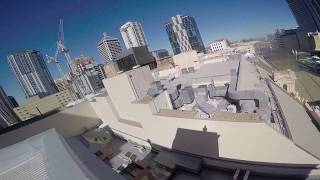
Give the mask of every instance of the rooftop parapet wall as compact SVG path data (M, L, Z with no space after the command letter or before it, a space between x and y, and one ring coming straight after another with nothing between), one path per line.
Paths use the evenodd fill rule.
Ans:
M82 133L86 130L95 127L99 126L102 122L92 108L88 102L84 102L80 104L42 119L32 123L13 130L4 134L0 135L0 148L3 147L14 144L34 135L42 132L49 129L54 128L64 137L67 138L78 135ZM27 121L22 123L28 123Z
M177 117L155 114L151 107L154 102L150 101L149 104L143 103L137 103L133 97L133 90L124 86L128 80L124 73L115 77L104 80L105 85L109 95L105 97L100 97L94 102L90 102L93 108L104 123L109 125L115 131L121 133L130 139L134 140L138 139L142 142L150 141L163 147L172 148L177 132L179 128L201 131L206 127L206 131L219 134L218 143L218 157L213 155L209 158L220 158L241 161L254 162L260 164L267 164L269 163L288 166L295 166L302 164L306 166L313 166L320 163L320 161L294 145L291 141L263 123L238 122L207 120L201 120L190 117ZM141 128L123 122L121 119L123 119L137 122L141 124Z

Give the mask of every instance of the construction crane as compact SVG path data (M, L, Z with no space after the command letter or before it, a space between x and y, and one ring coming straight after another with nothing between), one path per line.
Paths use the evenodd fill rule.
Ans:
M64 41L64 37L63 24L63 20L64 19L60 18L59 25L59 35L57 43L57 51L55 51L59 53L63 53L67 61L68 65L69 68L72 73L70 65L72 62L69 52L69 51L66 47Z
M53 57L52 57L47 54L46 55L46 56L48 63L51 63L56 65L59 72L61 76L61 77L65 77L65 75L61 67L57 58L59 51L57 47L54 55Z
M56 65L61 77L64 77L65 75L60 65L58 60L57 59L46 54L46 56L48 63L51 63Z
M54 56L45 55L48 61L48 63L53 63L57 65L58 70L64 81L66 81L66 84L68 84L68 89L76 94L76 92L77 90L79 92L81 96L84 96L80 89L78 83L74 83L75 87L76 91L75 91L74 90L69 83L70 82L72 81L74 74L72 74L71 64L72 62L69 52L69 51L66 47L64 41L63 21L63 20L64 19L60 18L59 23L59 28L58 39L56 43L56 48ZM59 53L63 53L67 61L68 67L71 73L70 72L70 76L64 74L64 73L57 58L58 58Z
M59 54L59 53L63 53L67 61L68 65L69 68L72 73L70 65L72 62L71 57L69 53L69 51L66 47L64 43L64 38L63 23L63 19L61 18L60 17L59 26L58 40L56 43L56 50L54 56L45 55L48 61L48 63L52 63L56 64L57 68L58 68L59 72L63 77L65 76L63 72L61 67L57 58Z

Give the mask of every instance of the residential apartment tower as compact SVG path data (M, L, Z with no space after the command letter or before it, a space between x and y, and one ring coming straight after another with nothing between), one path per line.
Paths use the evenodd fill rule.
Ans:
M97 48L100 54L103 58L104 62L107 64L111 63L115 61L117 57L122 51L119 40L116 38L109 36L108 37L106 33L103 33L103 37L99 42L97 46Z
M2 129L15 124L19 122L20 121L18 117L14 112L12 108L13 108L11 103L5 92L0 85L0 129Z
M147 44L144 32L142 26L139 22L135 21L129 21L120 27L120 31L126 47L128 49L134 47L146 46Z
M186 52L188 51L195 50L198 52L204 51L205 50L201 36L196 23L193 17L188 15L177 15L172 17L170 21L165 24L165 28L168 35L169 40L172 47L173 51L174 54L178 54L182 52Z
M58 92L52 77L40 52L35 50L27 50L25 51L16 52L6 57L8 62L11 69L15 75L24 93L27 98L37 95L41 97L52 94Z

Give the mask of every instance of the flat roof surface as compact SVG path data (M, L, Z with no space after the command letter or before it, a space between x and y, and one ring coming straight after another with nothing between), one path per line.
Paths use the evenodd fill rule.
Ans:
M272 83L270 83L275 93L279 103L280 103L281 109L284 115L291 134L294 142L303 149L307 151L315 156L320 160L320 134L318 130L312 122L304 107L286 93L276 85Z
M231 79L230 70L233 69L238 69L239 61L237 60L228 60L230 61L212 63L208 64L202 65L200 69L197 70L193 73L182 74L182 75L176 78L171 82L169 82L169 85L175 86L179 84L185 85L198 84L209 82L211 83L212 79L213 81L222 82L229 82Z
M253 90L257 89L256 86L260 83L257 71L255 66L246 60L244 59L242 59L240 63L239 74L237 86L237 90Z
M128 134L143 139L149 139L154 143L164 147L171 148L175 139L177 130L179 128L202 131L205 125L207 127L207 131L215 133L219 136L218 140L219 158L263 164L274 165L286 165L315 167L320 161L297 146L289 139L265 123L216 121L203 119L197 119L190 117L184 117L178 118L166 115L160 116L153 113L148 104L138 104L132 103L133 92L127 89L129 83L124 74L105 80L106 87L110 96L106 101L112 101L113 105L109 112L116 111L119 117L109 121L115 122L114 126ZM128 128L118 121L119 118L126 119L130 119L134 121L140 122L143 128L138 131L134 128ZM100 118L111 119L113 115L105 114ZM204 144L213 142L210 139L201 140ZM201 156L203 151L193 152ZM177 115L174 112L173 116ZM103 108L101 111L105 111Z
M194 77L192 78L197 78L211 76L215 76L230 75L230 70L233 69L238 69L239 61L240 60L232 59L227 61L221 62L212 63L201 66L201 68L194 73Z
M0 179L48 179L52 180L71 179L86 180L92 178L88 173L85 173L83 165L79 164L68 149L67 145L64 141L53 128L42 133L38 134L18 143L0 150Z

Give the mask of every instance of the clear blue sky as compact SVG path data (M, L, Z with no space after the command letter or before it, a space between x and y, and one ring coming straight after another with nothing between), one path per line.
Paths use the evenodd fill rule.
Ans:
M149 45L149 49L153 50L161 48L165 48L171 51L170 45L164 29L164 23L169 20L171 16L178 14L190 14L195 18L206 47L211 40L224 37L233 40L261 36L273 32L278 28L293 28L297 26L295 21L287 5L285 0L185 0L181 1L175 0L159 0L155 1L147 0L19 0L1 0L0 9L0 70L1 74L0 79L0 83L3 87L8 95L13 95L20 103L24 101L24 95L7 63L6 56L12 51L28 49L35 49L40 51L44 54L53 54L55 41L57 40L59 16L64 18L64 28L66 45L70 49L70 53L72 57L78 56L82 54L93 56L97 63L103 62L96 49L96 45L104 32L112 36L118 37L122 41L119 28L122 24L129 20L136 20L141 22ZM58 78L58 72L54 65L47 65L55 80ZM65 59L60 55L60 59Z

